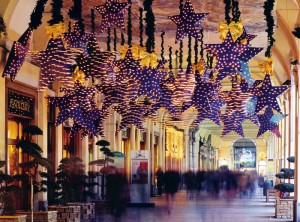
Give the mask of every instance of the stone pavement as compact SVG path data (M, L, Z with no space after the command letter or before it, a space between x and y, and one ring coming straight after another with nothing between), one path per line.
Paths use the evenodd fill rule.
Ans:
M274 218L275 212L275 203L274 199L267 203L265 198L262 194L262 188L257 188L256 193L250 198L244 195L237 195L237 198L224 198L221 193L220 198L212 198L205 194L193 194L188 198L186 191L180 191L176 194L175 201L173 201L170 212L168 212L168 208L166 198L163 194L163 196L151 198L151 201L156 204L154 208L145 208L127 207L125 211L119 218L109 214L97 215L96 219L91 220L94 222L98 221L109 222L188 222L266 222L270 221L287 222L291 222L293 219L280 219Z

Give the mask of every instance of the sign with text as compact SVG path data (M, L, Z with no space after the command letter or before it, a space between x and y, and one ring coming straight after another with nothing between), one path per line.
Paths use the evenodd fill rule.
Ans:
M32 97L22 95L15 92L9 91L8 92L8 112L11 114L18 115L24 117L30 118L34 118L34 98Z
M150 167L149 162L150 158L150 154L149 150L131 150L130 153L131 168L130 170L131 174L130 187L130 195L131 203L150 203L150 185L149 187L150 179Z

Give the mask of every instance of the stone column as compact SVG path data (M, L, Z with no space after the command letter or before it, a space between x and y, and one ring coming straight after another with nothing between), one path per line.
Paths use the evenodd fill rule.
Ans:
M158 125L159 129L158 144L158 148L157 146L158 152L158 165L161 166L161 167L163 171L165 170L164 151L163 139L164 141L165 137L163 137L163 131L164 125L163 121L164 111L163 113L160 109L158 112Z
M89 169L89 153L88 140L88 136L87 136L83 138L81 142L82 143L81 147L82 147L81 157L83 161L84 167L84 173L87 173Z
M48 132L47 134L48 129L47 124L48 126L47 107L47 102L45 98L47 95L46 91L41 91L39 92L38 93L38 117L37 126L43 131L43 135L39 135L38 137L37 144L41 147L43 151L42 156L46 158L47 158L48 152L47 142L47 138ZM40 192L39 191L38 196L39 209L47 209L47 193L45 192ZM38 170L43 172L47 170L40 166L39 165ZM41 180L40 176L37 180Z
M136 141L135 143L136 139L136 126L132 125L131 124L130 133L130 150L137 150L136 147Z
M6 158L6 149L7 151L6 142L6 134L7 136L6 127L7 115L5 107L6 107L6 83L5 85L6 78L0 78L0 94L2 95L0 98L0 113L2 114L0 120L0 125L2 126L0 130L0 148L1 146L0 155L0 160L5 160ZM0 47L0 73L4 72L3 71L6 60L6 56L7 52L5 48Z
M294 67L294 71L291 75L291 102L290 123L290 142L291 140L290 146L291 146L290 150L290 154L291 156L295 155L294 172L294 221L300 221L300 185L299 181L300 177L299 162L300 154L298 144L298 138L297 138L300 134L299 129L298 131L299 121L299 113L296 111L300 108L298 107L299 101L299 96L297 95L299 83L298 84L297 79L299 82L299 67ZM297 119L298 117L298 121L296 121Z
M183 167L183 171L185 172L191 169L190 165L190 161L191 159L189 155L190 150L189 141L189 129L187 128L185 129L184 130L184 150L185 154L184 152Z
M287 115L284 120L285 125L284 132L285 130L284 141L284 152L285 162L284 167L287 168L288 168L288 164L287 157L289 157L289 151L290 147L289 143L290 127L289 123L290 119L290 107L289 96L290 96L289 92L284 94L284 113L287 114Z

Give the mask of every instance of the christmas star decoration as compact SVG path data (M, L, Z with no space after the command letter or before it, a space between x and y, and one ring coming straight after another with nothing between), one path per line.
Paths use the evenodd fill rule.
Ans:
M70 32L68 32L64 33L64 39L65 39L67 43L67 47L73 48L79 50L79 52L85 52L86 50L87 43L92 36L92 34L88 34L84 33L84 30L81 30L79 25L78 22L75 22L73 28L74 29Z
M72 84L72 76L71 67L75 62L75 58L78 54L73 52L69 49L66 49L60 37L49 40L46 50L34 53L32 53L32 57L37 61L41 68L41 73L39 90L43 90L48 87L50 83L54 82L55 79L59 79L61 83L68 85Z
M123 109L126 110L128 109L129 97L128 93L129 89L130 86L129 86L128 82L110 82L108 83L103 83L96 85L97 90L104 95L104 100L102 104L102 107L101 112L104 114L108 114L109 112L110 107L117 106L122 110L117 110L121 112L122 112Z
M135 60L133 57L131 49L128 49L126 53L126 55L124 59L117 60L112 63L114 70L116 70L116 81L129 81L127 80L133 79L138 82L141 78L142 76L142 69L140 65L140 60Z
M160 83L161 91L161 96L152 106L152 111L153 113L159 109L160 108L164 108L170 113L174 115L176 114L176 105L174 105L172 101L173 95L175 88L174 84L175 80L174 74L171 72L169 72L168 77L162 80L161 85Z
M6 63L3 72L2 77L5 77L9 75L11 80L14 81L14 80L25 60L27 56L29 49L29 45L31 40L32 32L33 32L32 28L28 28L18 40L19 41L14 41Z
M199 41L202 41L200 32L199 23L209 14L207 13L195 13L193 6L190 0L187 0L180 15L169 16L169 20L170 19L177 25L177 29L175 43L177 43L181 40L186 36L189 35L193 37ZM195 27L197 23L198 27Z
M65 94L61 97L47 97L48 102L56 107L58 107L59 111L56 121L55 125L58 126L69 118L72 118L77 125L77 128L81 127L83 129L95 135L96 131L95 129L94 120L96 119L99 112L96 108L96 104L94 100L96 89L93 87L87 87L83 86L80 82L75 82L74 88L69 89L63 87L62 92Z
M218 92L219 87L215 84L208 81L205 81L198 73L196 76L196 84L192 98L192 103L191 105L195 107L198 111L199 112L203 111L201 112L211 113L212 109L210 103L212 101L219 101Z
M144 95L151 99L152 101L156 101L158 98L162 96L161 88L160 87L160 83L162 80L168 73L161 71L160 71L155 68L148 67L144 67L142 71L142 75L139 80L140 86L137 93L137 98L141 96L142 95Z
M261 51L263 48L250 47L249 44L241 44L238 42L234 42L231 35L230 31L227 32L226 39L220 44L206 44L206 48L209 53L217 57L217 63L214 69L218 70L217 81L219 81L223 79L229 75L235 74L237 70L241 72L241 66L240 61L247 62Z
M225 101L227 103L225 115L232 115L233 113L245 116L247 115L247 101L251 98L252 94L248 92L242 92L240 85L235 77L234 79L233 77L232 83L232 87L231 91L227 92L225 91L220 93L220 95L221 99Z
M220 109L224 104L225 106L225 102L221 101L213 101L209 103L211 104L210 105L211 111L207 111L203 110L204 111L199 111L196 119L194 122L194 124L198 124L197 125L202 122L202 121L206 119L210 119L213 122L220 126L221 125L220 118Z
M255 81L251 76L250 70L247 62L241 61L240 60L241 67L241 71L237 70L236 71L238 74L248 82L251 87Z
M123 111L126 111L122 113L121 114L121 120L120 124L118 128L118 131L123 129L132 125L134 125L138 128L143 131L144 130L142 122L145 114L147 110L145 105L141 105L135 102L131 101L129 104L129 109Z
M222 132L221 137L223 137L229 133L229 132L233 131L235 132L242 137L244 137L244 134L242 124L245 119L243 116L234 116L234 114L230 115L228 115L224 114L226 115L221 115L220 117L224 125Z
M264 79L261 87L255 89L254 91L254 95L257 96L257 103L255 111L257 113L265 107L267 106L272 108L278 112L279 113L281 113L281 110L277 100L278 95L279 96L287 90L290 87L285 85L281 86L272 86L271 80L269 74L267 74Z
M108 52L102 52L95 37L93 36L94 37L90 38L87 44L87 53L84 55L79 56L76 60L77 64L80 68L82 70L83 70L87 78L91 77L94 78L101 80L101 82L104 82L108 80L108 72L110 69L116 55L112 52L106 51Z
M276 124L277 124L287 116L289 115L285 114L274 114L271 119L270 121Z
M105 4L100 6L96 6L95 9L101 14L102 18L100 29L100 33L101 33L107 30L112 25L114 25L119 28L123 31L125 31L124 22L124 14L126 11L130 6L131 5L126 2L121 2L121 3L117 0L106 0Z
M194 73L191 65L189 65L185 74L182 69L178 72L174 83L174 87L173 95L172 104L177 107L177 114L179 114L189 107L190 106L185 104L191 104L192 102L192 98L195 88L196 82Z
M277 137L281 137L279 130L278 124L272 121L271 121L274 114L271 107L268 106L266 109L264 114L259 114L257 115L259 120L260 124L259 130L257 136L258 137L265 133L265 132L269 130L270 131L276 135Z

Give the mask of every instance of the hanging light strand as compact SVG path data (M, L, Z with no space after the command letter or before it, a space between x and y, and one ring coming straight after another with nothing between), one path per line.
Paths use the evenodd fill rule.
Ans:
M114 28L114 51L117 51L117 35L116 28Z
M232 6L231 3L232 0L224 0L225 6L225 20L227 23L229 25L231 21L230 12Z
M110 30L110 26L107 30L107 35L108 33L107 38L107 51L110 51L111 49L110 45L111 41Z
M72 7L69 11L68 14L71 19L76 20L80 29L80 32L83 33L84 31L84 25L83 21L84 21L82 17L82 0L73 0L73 4L74 3Z
M271 49L275 42L275 39L273 38L274 30L275 22L274 24L274 19L272 15L272 11L274 7L274 4L275 0L266 0L264 4L264 11L265 19L267 23L267 27L266 31L268 36L268 46L265 53L265 56L269 58L270 56L271 58Z
M152 6L153 0L146 0L148 1L144 1L144 9L146 12L146 17L145 19L146 23L146 27L145 27L147 38L148 36L146 43L146 49L148 53L153 52L151 51L155 49L155 34L154 36L155 30L155 17L152 10Z
M128 42L128 46L131 46L132 42L132 26L131 11L131 0L128 0L128 4L130 5L128 9L128 24L127 28Z
M198 46L198 41L199 40L195 39L194 50L194 55L195 53L194 59L194 63L195 65L198 61L198 52L199 54L198 49L199 44Z
M199 59L203 59L204 58L204 54L203 39L203 29L201 29L200 32L201 37L200 46L200 56L201 58Z
M173 69L172 62L172 47L169 47L169 69L172 70Z
M48 24L51 25L57 24L61 22L64 22L64 19L62 14L61 11L63 4L62 5L62 0L53 0L51 4L52 6L51 12L52 14L52 19L48 21Z
M143 20L143 8L140 8L139 11L140 12L139 19L140 36L140 46L143 47L143 33L144 29Z
M47 2L47 0L41 0L37 1L36 5L30 17L30 20L29 27L33 29L37 29L42 23L42 19L45 6L45 5Z
M188 64L191 64L192 52L192 46L191 48L192 40L191 35L188 35L188 56L187 60Z
M125 44L125 40L124 33L121 33L121 45L123 46Z
M94 9L91 9L91 25L92 33L96 32L95 31L95 18Z
M164 55L164 38L165 32L162 32L161 35L161 58L163 62L165 60Z
M240 19L241 11L240 13L239 6L239 1L237 0L232 0L232 18L234 22L238 22Z

